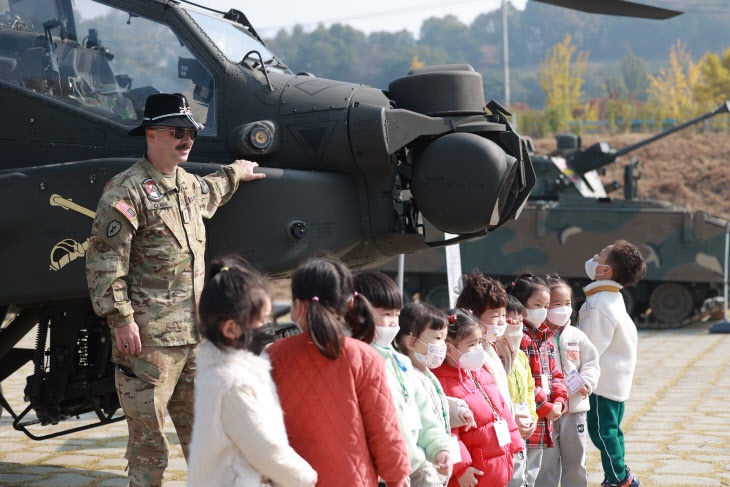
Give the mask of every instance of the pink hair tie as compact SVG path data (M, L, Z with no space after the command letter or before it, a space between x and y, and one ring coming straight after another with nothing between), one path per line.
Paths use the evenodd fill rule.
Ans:
M357 297L358 295L359 294L355 291L353 294L353 297Z
M313 296L311 299L312 301L316 301L319 302L319 298L317 296Z

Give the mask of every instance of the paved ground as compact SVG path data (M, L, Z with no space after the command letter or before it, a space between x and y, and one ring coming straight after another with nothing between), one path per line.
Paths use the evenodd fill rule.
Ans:
M627 405L623 428L626 435L627 462L641 481L642 486L730 486L730 408L727 401L730 388L730 335L708 335L709 323L699 323L680 330L639 332L639 358L633 391ZM126 427L122 423L41 442L34 442L13 429L5 413L0 420L0 486L126 486L123 457L126 443ZM172 426L168 425L167 432L173 448L169 467L165 477L169 487L185 485L186 465ZM20 411L23 407L22 396L26 376L33 370L29 364L3 383L4 390L13 408ZM602 480L599 453L591 446L588 456L588 464L592 485L599 485Z

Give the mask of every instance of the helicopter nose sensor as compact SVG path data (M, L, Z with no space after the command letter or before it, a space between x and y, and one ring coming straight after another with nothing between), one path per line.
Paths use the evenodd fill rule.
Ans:
M471 133L452 133L439 138L426 147L414 169L412 183L413 198L424 217L438 228L447 232L457 234L473 233L498 224L504 211L506 188L511 188L517 173L517 159L506 153L495 143L490 140Z

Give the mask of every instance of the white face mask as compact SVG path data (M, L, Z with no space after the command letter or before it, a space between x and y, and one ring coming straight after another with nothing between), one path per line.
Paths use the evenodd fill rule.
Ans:
M385 348L389 347L399 331L399 327L388 327L376 326L373 342L372 343L379 346Z
M545 320L547 316L547 308L539 308L537 309L526 309L526 315L525 320L531 324L535 326L542 324Z
M437 368L442 365L447 353L447 347L443 345L433 344L427 344L419 339L415 339L427 346L428 350L426 354L422 354L418 352L414 351L414 356L421 364L430 369Z
M484 360L484 349L480 347L467 353L462 354L460 359L457 361L460 367L467 370L471 371L475 371L482 367Z
M566 325L570 320L573 311L572 307L568 306L562 306L547 310L547 319L553 324L557 326L562 327Z
M523 324L514 325L510 324L506 326L506 333L505 331L506 340L511 351L515 352L519 350L520 346L523 336Z
M595 280L596 278L596 274L597 268L599 264L592 258L590 258L585 264L585 270L587 275L591 280Z
M496 341L504 335L507 325L506 324L502 325L485 325L486 327L485 339L492 343Z

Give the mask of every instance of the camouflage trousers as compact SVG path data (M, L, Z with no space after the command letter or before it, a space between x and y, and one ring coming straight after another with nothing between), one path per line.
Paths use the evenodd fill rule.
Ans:
M140 356L125 355L115 350L112 359L117 365L115 369L116 389L127 420L129 435L126 456L130 466L128 474L131 487L154 487L162 485L162 477L168 462L169 444L163 430L167 411L173 421L186 461L188 457L193 422L194 379L196 371L196 358L197 345L165 347L143 346Z

